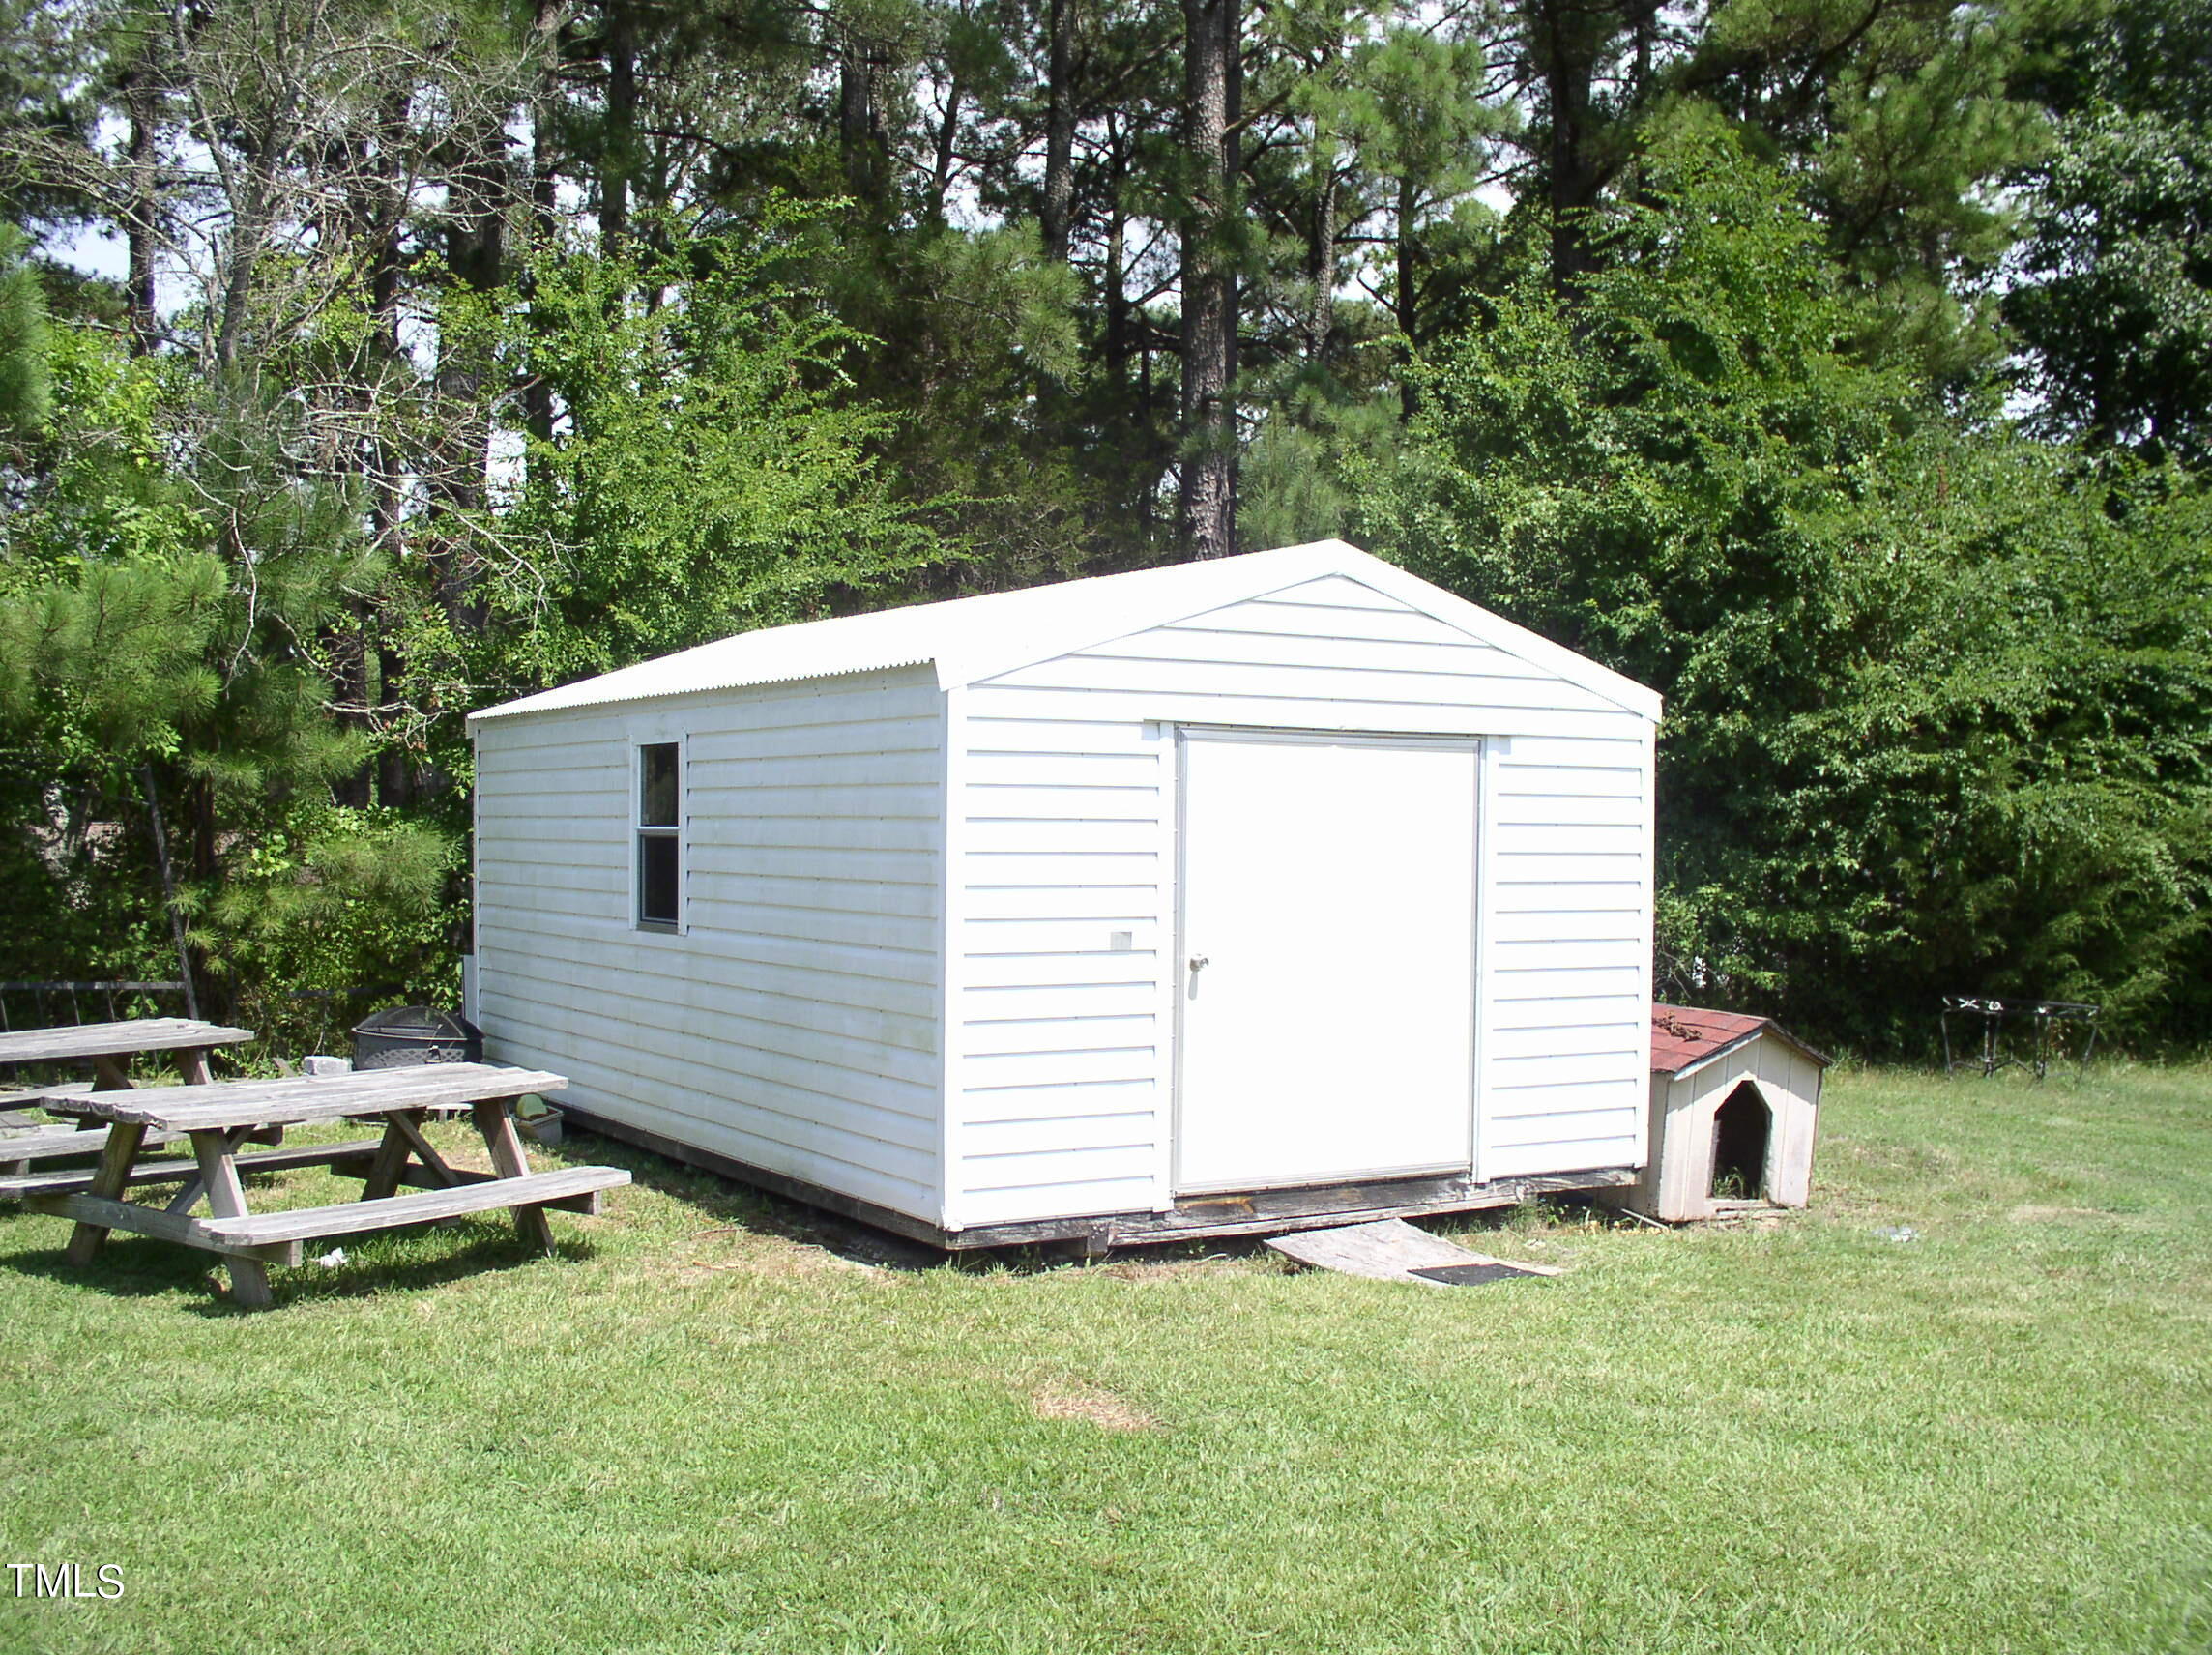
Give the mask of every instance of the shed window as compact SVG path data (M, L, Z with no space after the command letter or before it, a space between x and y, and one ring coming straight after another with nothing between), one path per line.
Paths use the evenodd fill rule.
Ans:
M637 824L635 828L637 864L637 920L640 928L674 931L680 923L681 859L681 779L678 742L641 744L639 754Z

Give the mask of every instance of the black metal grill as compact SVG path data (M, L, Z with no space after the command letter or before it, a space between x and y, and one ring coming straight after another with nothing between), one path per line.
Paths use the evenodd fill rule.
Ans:
M481 1058L481 1034L476 1028L456 1014L421 1005L378 1011L355 1026L353 1062L358 1071L433 1063L479 1061Z

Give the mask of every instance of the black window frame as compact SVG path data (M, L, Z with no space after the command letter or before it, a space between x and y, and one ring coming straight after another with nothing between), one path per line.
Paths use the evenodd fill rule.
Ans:
M683 744L681 740L638 741L634 766L633 846L633 924L637 930L679 935L683 930L684 858L682 842L684 828ZM658 754L666 754L669 772L657 779L651 772ZM663 912L648 911L659 895L667 898ZM665 857L667 864L664 877L654 864ZM666 791L666 802L655 801L655 795Z

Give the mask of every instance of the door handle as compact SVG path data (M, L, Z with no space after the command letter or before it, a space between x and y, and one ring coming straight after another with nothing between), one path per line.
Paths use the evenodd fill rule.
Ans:
M1210 963L1208 956L1199 955L1194 955L1189 957L1187 964L1189 973L1194 975Z

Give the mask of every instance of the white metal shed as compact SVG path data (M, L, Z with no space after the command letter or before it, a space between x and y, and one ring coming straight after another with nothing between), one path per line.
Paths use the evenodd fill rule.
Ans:
M493 1057L572 1076L561 1102L587 1125L948 1247L1077 1237L1096 1245L1511 1203L1539 1190L1627 1184L1645 1160L1655 694L1347 544L1328 542L744 634L477 713L475 1012Z

